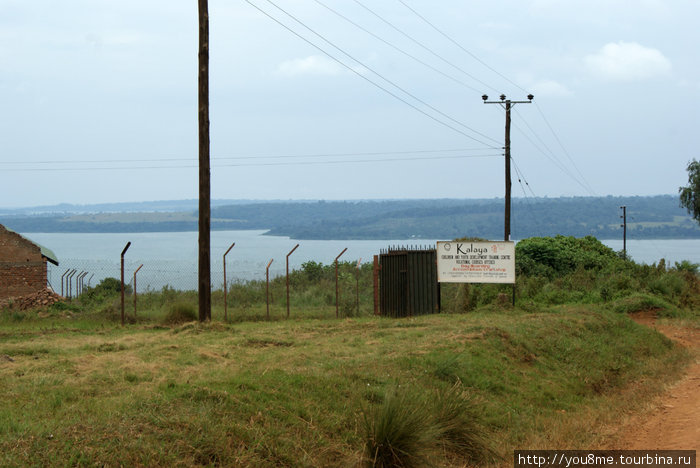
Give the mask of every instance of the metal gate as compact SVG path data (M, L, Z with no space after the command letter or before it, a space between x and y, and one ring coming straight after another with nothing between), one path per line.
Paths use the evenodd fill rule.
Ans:
M436 313L440 311L440 293L437 278L436 249L413 247L392 247L381 252L379 277L380 281L380 310L382 316L399 317Z

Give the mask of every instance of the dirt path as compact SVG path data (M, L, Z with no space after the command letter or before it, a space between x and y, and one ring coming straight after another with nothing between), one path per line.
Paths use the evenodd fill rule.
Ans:
M682 345L691 349L695 357L695 363L688 368L684 377L653 402L650 411L635 418L624 428L615 442L615 449L656 449L700 450L700 333L697 329L681 328L657 324L653 315L649 313L633 316L637 322L654 328Z

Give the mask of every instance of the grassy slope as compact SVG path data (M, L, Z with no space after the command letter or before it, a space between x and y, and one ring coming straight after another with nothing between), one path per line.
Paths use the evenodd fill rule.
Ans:
M441 315L402 320L371 318L336 320L293 320L289 322L193 325L172 328L133 325L123 329L88 319L45 319L14 322L7 316L0 320L0 464L4 466L50 465L168 466L172 465L323 466L355 465L362 459L362 411L381 403L386 391L399 386L424 395L437 394L458 382L477 399L495 450L506 460L514 448L593 448L605 437L605 428L678 373L688 356L660 334L637 325L623 315L580 307L560 307L537 313L489 310L463 315ZM455 461L446 454L436 460L439 466Z

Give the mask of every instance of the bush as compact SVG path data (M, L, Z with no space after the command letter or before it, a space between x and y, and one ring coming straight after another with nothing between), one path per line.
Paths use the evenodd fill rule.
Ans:
M305 277L309 281L314 282L318 281L323 277L324 271L324 267L322 263L313 261L309 261L302 263L302 271Z
M178 303L170 306L169 310L164 319L164 323L170 325L175 325L195 321L198 319L198 315L194 306L187 303Z
M683 272L687 272L697 276L700 272L700 264L693 263L687 260L684 260L679 263L675 261L675 270Z
M535 237L522 240L516 244L516 270L518 274L530 276L546 276L550 279L579 270L589 270L598 271L616 265L624 264L624 260L620 259L614 251L600 242L595 237L589 236L578 238L559 235L555 237Z
M117 296L121 294L121 281L116 278L109 277L104 279L94 287L86 289L80 296L80 301L86 303L99 303ZM124 289L126 294L131 294L133 290L130 285L125 285Z

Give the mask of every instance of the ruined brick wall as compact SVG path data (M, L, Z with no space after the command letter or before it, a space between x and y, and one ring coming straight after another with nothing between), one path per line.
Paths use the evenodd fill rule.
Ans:
M42 257L40 248L31 242L17 234L9 231L0 225L0 299L27 295L46 289L47 279L47 273L46 260Z

